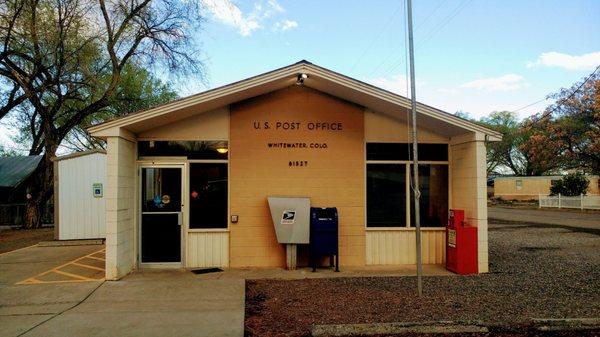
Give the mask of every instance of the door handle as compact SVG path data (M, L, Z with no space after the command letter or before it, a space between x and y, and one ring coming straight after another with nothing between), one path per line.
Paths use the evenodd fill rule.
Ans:
M178 218L178 225L181 226L182 224L182 214L180 211L178 214L177 212Z

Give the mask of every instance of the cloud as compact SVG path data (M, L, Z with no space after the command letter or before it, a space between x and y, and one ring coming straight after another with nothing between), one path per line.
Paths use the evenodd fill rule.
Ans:
M256 30L262 28L262 22L278 13L282 13L286 10L275 0L262 1L254 3L253 10L249 13L243 13L241 9L230 0L200 0L202 5L211 15L213 20L220 22L228 26L236 28L241 36L250 36Z
M466 88L482 90L489 91L510 91L519 89L527 85L526 84L522 76L515 74L509 74L498 77L494 77L481 79L465 83L461 85L462 88Z
M548 67L557 67L569 70L594 70L600 63L600 51L580 55L578 56L555 52L547 52L540 55L536 61L527 63L527 68L532 68L541 66Z
M395 93L405 96L410 92L410 88L407 89L407 85L408 83L407 78L403 75L396 75L389 78L382 77L380 78L368 79L365 81L373 85Z
M273 31L285 31L297 28L298 26L298 22L291 20L286 20L288 19L275 23L273 27Z

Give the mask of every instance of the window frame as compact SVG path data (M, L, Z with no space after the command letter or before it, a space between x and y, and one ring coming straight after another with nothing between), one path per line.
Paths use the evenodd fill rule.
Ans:
M413 161L405 160L367 160L367 143L398 143L403 144L406 142L368 142L364 141L364 194L365 194L364 207L365 211L364 216L364 226L366 231L405 230L415 230L415 227L411 226L411 215L412 201L409 182L412 172ZM406 208L405 212L406 216L405 226L399 227L370 227L367 222L368 216L367 200L368 196L367 179L367 164L388 164L405 165L406 183L405 191L406 195ZM418 165L448 165L448 211L452 208L451 199L452 192L451 173L451 166L450 162L451 158L450 153L450 144L446 143L448 146L448 161L430 161L432 160L423 161L419 160ZM421 230L436 230L445 229L446 227L437 226L435 227L423 227L422 225ZM423 145L428 143L419 143ZM438 143L429 143L432 144L440 144Z

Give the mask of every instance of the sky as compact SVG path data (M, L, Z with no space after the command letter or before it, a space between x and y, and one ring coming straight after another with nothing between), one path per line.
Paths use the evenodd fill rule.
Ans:
M502 1L474 0L413 0L413 15L417 100L451 113L462 111L477 119L499 110L516 111L520 119L541 111L552 102L546 96L583 79L600 64L600 0L556 1L552 0ZM201 49L206 71L205 80L193 77L175 83L175 88L182 97L257 75L305 59L318 65L406 96L407 92L406 41L406 22L405 1L311 0L199 0L202 4L202 14L206 19L201 29L193 34ZM0 142L9 143L7 128L0 126Z
M542 110L552 102L543 98L563 87L568 87L590 74L600 63L600 1L554 1L414 0L413 15L417 100L449 112L463 111L477 118L499 110L517 111L519 117L523 118ZM207 20L196 37L202 45L207 72L208 87L193 79L177 89L184 96L246 78L305 59L315 64L407 96L406 40L405 1L295 1L273 0L240 1L224 0L202 0ZM522 107L541 100L530 107Z

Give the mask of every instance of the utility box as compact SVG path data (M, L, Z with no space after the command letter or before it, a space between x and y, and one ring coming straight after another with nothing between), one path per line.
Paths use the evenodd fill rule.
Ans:
M446 243L447 247L446 262L447 269L455 273L463 275L470 274L478 274L478 254L477 231L476 227L465 226L464 215L464 210L450 210L447 231Z
M335 255L335 270L339 272L339 257L338 234L338 215L337 208L333 207L327 208L318 208L312 207L310 210L311 217L310 224L310 261L313 267L313 271L316 271L317 260L328 255L330 259L330 267L333 267L333 258Z

